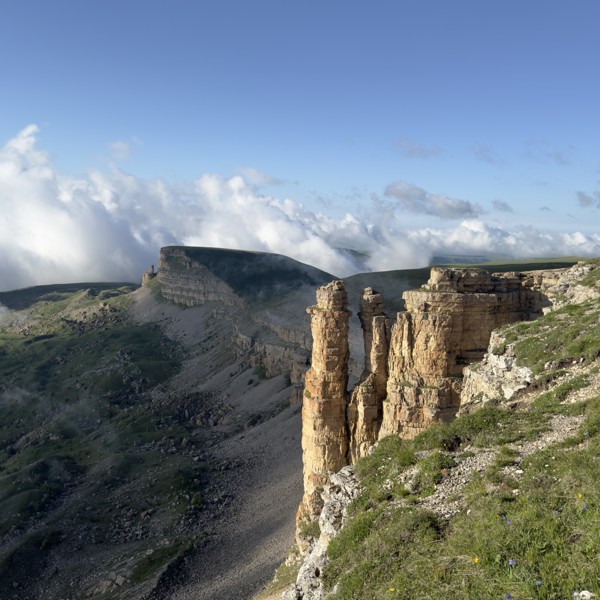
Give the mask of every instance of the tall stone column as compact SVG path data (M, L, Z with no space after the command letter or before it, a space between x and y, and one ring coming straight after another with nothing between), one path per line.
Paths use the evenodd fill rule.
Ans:
M311 368L306 372L302 414L302 439L304 478L304 496L297 515L298 524L312 520L317 517L322 507L321 491L329 481L329 476L348 464L348 439L346 421L346 401L348 378L348 365L349 351L348 336L350 312L347 307L347 294L342 281L334 281L317 290L317 304L306 310L311 316L311 327L313 342Z
M363 332L365 355L365 365L359 384L353 389L348 409L348 419L350 434L350 451L351 463L355 463L360 457L366 455L367 451L377 440L382 417L382 403L386 395L387 373L387 360L389 341L389 320L384 312L383 296L371 288L366 288L361 296L359 317Z

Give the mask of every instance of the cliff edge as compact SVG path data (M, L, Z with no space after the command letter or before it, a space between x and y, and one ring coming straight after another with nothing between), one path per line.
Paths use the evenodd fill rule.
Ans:
M394 434L406 439L413 438L436 422L449 423L469 400L462 396L464 368L484 358L493 331L504 325L537 319L568 295L576 293L573 283L580 277L583 267L578 265L569 269L523 272L491 273L481 269L432 268L429 279L420 289L405 291L403 297L406 308L392 319L385 314L383 296L371 288L365 289L361 298L359 315L363 334L365 359L363 373L356 386L348 392L348 298L343 282L335 281L317 290L317 304L309 309L313 339L312 366L305 379L302 438L305 493L297 515L299 544L306 547L301 531L307 523L316 519L322 507L321 493L332 473L364 456L378 439Z

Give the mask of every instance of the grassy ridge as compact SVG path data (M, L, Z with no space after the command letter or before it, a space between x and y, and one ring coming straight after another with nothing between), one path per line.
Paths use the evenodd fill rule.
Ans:
M4 292L0 292L0 303L12 310L22 310L40 302L56 302L62 300L71 301L74 295L83 292L90 292L100 300L105 300L134 290L139 286L131 283L116 283L95 282L87 283L45 285Z
M362 480L363 492L353 505L351 520L329 546L330 562L323 577L330 590L336 583L335 599L428 598L567 598L581 589L597 590L600 579L600 494L597 489L600 467L597 457L600 450L600 395L575 405L562 405L560 394L542 398L528 411L513 414L494 407L460 418L453 423L408 442L393 437L383 440L372 455L358 462L357 471ZM472 453L473 444L497 449L496 461L482 474L476 475L464 491L465 509L449 521L419 507L419 500L432 492L434 483L439 483L463 452ZM519 482L505 468L517 465L516 453L506 442L536 438L551 414L584 414L584 421L577 433L559 445L526 458L518 467L524 472ZM409 492L401 482L408 467L418 471L416 491ZM427 448L426 456L418 454ZM447 450L450 441L454 450Z

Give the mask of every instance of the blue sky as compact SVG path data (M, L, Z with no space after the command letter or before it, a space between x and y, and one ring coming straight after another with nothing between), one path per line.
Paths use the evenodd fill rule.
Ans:
M28 261L42 260L48 277L78 278L82 269L99 277L130 276L165 243L196 243L281 252L344 275L349 271L424 265L433 253L497 253L521 256L551 254L600 255L600 123L599 110L600 4L594 0L448 1L236 0L205 1L65 0L19 2L8 0L0 22L0 51L4 59L0 92L0 174L0 241L9 256L0 267L4 280L15 286L40 280ZM51 233L34 224L41 221L60 238L78 237L87 225L94 243L59 249ZM94 257L108 254L93 230L103 229L120 256L97 268ZM354 264L339 248L367 251L371 259ZM174 219L189 210L187 221ZM145 208L157 217L140 216Z

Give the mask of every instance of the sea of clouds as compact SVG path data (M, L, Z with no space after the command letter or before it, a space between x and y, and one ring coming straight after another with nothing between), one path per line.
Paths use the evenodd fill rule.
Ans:
M360 271L426 267L433 254L501 254L518 257L576 255L600 255L600 236L577 233L548 233L528 226L511 231L484 222L479 205L430 193L401 181L388 185L384 194L363 210L360 219L349 213L339 219L311 211L294 201L260 194L251 173L229 178L207 173L188 183L173 184L161 179L141 179L115 167L103 171L95 170L79 177L62 174L54 168L47 154L37 147L38 127L29 125L0 149L0 290L9 290L38 284L80 281L139 281L142 272L156 262L161 245L206 246L280 253L342 277ZM438 227L407 229L402 223L407 213L429 214L442 224Z

